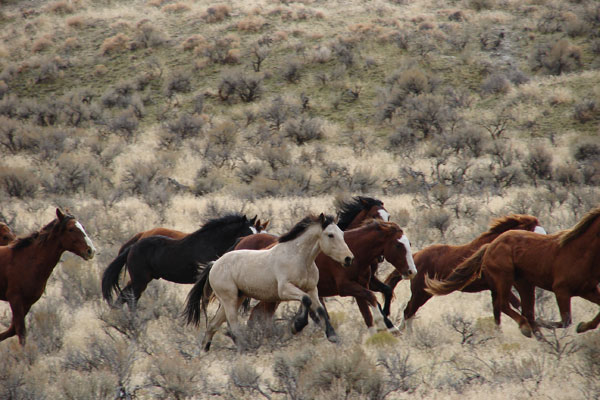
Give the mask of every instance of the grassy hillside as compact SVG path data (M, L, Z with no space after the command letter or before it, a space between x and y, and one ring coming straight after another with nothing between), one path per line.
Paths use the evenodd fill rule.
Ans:
M123 242L136 232L160 225L190 232L211 218L234 210L271 220L271 232L279 235L310 212L335 214L335 199L364 194L382 199L393 220L403 227L416 251L435 243L463 244L486 230L491 219L512 212L535 214L549 233L569 228L600 201L600 6L593 0L292 1L264 0L233 2L139 0L22 1L0 1L0 218L22 236L50 222L56 206L67 207L84 223L100 252L90 263L66 254L50 280L45 294L28 315L28 345L21 350L14 338L0 344L0 376L0 398L115 398L119 393L144 398L443 398L511 397L590 398L600 395L597 331L577 336L574 328L547 332L545 341L526 340L507 317L498 331L493 326L489 293L457 294L432 300L420 310L412 331L395 338L380 334L370 338L353 301L333 298L327 304L343 343L332 346L314 325L297 337L288 336L288 322L296 305L283 310L268 334L248 330L251 350L238 352L228 337L218 333L210 353L203 355L198 347L204 328L185 327L179 315L190 286L153 281L137 315L111 309L100 299L100 276ZM411 291L407 282L399 284L392 310L398 324ZM598 308L584 301L574 300L574 322L590 319ZM553 296L540 291L538 313L552 318L557 314ZM0 304L0 326L10 325L10 307ZM392 266L385 264L380 275L385 276Z

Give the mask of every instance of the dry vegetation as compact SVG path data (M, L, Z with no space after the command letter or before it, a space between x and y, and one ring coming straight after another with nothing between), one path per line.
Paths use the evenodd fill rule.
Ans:
M83 0L38 2L6 0L0 8L0 218L24 235L47 223L55 206L67 207L83 222L101 252L89 263L67 254L49 281L45 294L28 315L29 344L21 349L14 338L0 344L0 398L23 399L176 398L358 399L433 398L597 398L600 394L600 340L597 331L577 336L573 328L547 332L545 341L525 340L507 317L499 331L493 327L489 294L457 294L432 300L421 309L411 331L396 338L381 333L370 338L352 301L332 299L327 304L343 344L330 345L315 326L297 337L288 337L288 322L294 307L283 309L274 326L248 330L250 349L240 354L227 336L218 333L209 354L199 352L201 330L185 326L179 315L189 286L153 281L136 314L111 309L100 300L99 277L120 246L133 233L160 225L191 232L209 218L231 211L240 211L271 220L271 231L279 234L310 211L333 213L334 195L367 194L382 199L394 220L402 225L417 250L434 243L464 243L486 229L490 218L514 212L536 214L548 232L569 228L600 200L600 7L595 0L295 1L256 0L252 2ZM397 322L410 294L407 283L398 286L393 308ZM540 292L537 313L552 317L557 313L553 297ZM574 321L590 319L598 307L574 300ZM0 326L8 326L11 312L4 301L0 306Z

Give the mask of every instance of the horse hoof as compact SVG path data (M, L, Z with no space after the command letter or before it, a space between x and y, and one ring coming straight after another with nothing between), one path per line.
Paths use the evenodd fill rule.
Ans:
M330 335L326 338L332 343L339 343L340 339L339 338L336 334L331 334L333 335Z
M586 323L582 322L578 324L576 330L577 333L582 333L588 330Z
M525 336L529 338L533 337L532 336L532 332L530 327L525 325L522 325L520 328L521 333Z

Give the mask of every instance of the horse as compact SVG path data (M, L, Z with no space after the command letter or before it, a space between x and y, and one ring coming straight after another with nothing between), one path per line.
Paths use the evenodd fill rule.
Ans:
M600 305L600 270L598 262L600 258L600 206L589 212L571 229L548 235L544 235L523 231L510 231L504 233L462 263L443 281L429 279L426 283L430 293L437 295L445 294L460 288L476 278L483 272L488 278L492 291L493 311L496 324L500 325L502 311L516 321L522 334L528 337L532 337L532 332L539 333L539 326L534 313L536 286L554 292L561 316L561 321L546 323L550 327L567 327L572 323L571 308L571 297L577 296ZM512 285L516 288L521 297L522 313L513 310L507 301ZM597 328L600 319L600 312L592 321L580 323L577 327L578 333Z
M4 223L0 223L0 246L3 246L8 244L16 239L16 237L9 227L9 226Z
M352 265L353 255L344 240L342 231L333 222L333 217L322 214L318 217L308 216L299 222L287 233L281 236L276 244L269 249L259 250L235 250L225 254L213 263L206 266L201 273L198 280L188 295L185 311L188 323L199 324L201 308L205 313L212 291L220 302L220 307L208 326L202 344L203 350L208 351L214 335L219 327L227 320L235 342L239 344L238 308L247 297L269 302L294 300L301 302L303 310L293 323L292 333L300 332L308 322L309 309L324 321L324 327L327 338L333 342L338 341L337 336L319 299L317 288L319 273L314 261L321 251L347 266Z
M449 275L454 268L479 249L483 245L491 242L505 231L512 230L524 230L545 233L544 229L540 226L537 218L533 216L524 214L512 214L500 218L494 219L490 225L489 230L485 232L467 244L458 246L437 244L429 246L415 253L414 258L417 268L417 274L411 281L411 297L404 310L404 317L401 327L411 322L418 309L424 305L432 296L425 289L425 277L432 277L437 276L439 280ZM490 289L485 279L481 278L460 290L467 292L478 292ZM398 272L393 270L384 282L393 289L401 278ZM512 293L510 300L515 307L519 307L520 302Z
M175 239L164 236L150 236L139 240L124 249L109 265L103 273L102 282L102 293L105 300L112 305L113 291L118 294L116 305L121 305L129 300L129 304L132 308L136 306L141 295L151 280L161 278L175 283L190 284L195 283L199 265L216 259L226 252L238 237L249 235L256 231L254 226L256 217L249 221L245 215L237 214L231 214L218 218L212 219L196 231L179 239ZM119 274L126 264L131 279L122 291L119 286Z
M346 201L342 200L338 200L336 205L338 209L337 220L338 227L344 231L350 229L360 226L365 220L374 219L380 219L384 221L389 221L390 215L384 207L383 201L377 199L361 196L356 196L351 199ZM382 258L377 258L372 261L370 270L371 274L369 282L369 289L375 291L382 293L384 297L384 304L383 311L385 316L389 316L389 311L393 294L393 290L388 286L379 280L376 274L378 265ZM244 249L262 249L274 244L277 240L277 236L265 233L260 233L242 238L233 248L237 250ZM252 313L251 320L261 313L265 316L273 315L275 311L276 305L271 303L261 303L255 306Z
M158 227L146 231L138 232L122 245L117 254L123 253L126 249L134 244L141 239L152 236L162 236L169 237L175 239L181 239L191 234L176 230L162 227ZM253 233L258 233L266 230L266 229L269 224L269 219L263 222L255 216L252 221L255 221L252 228L250 229L254 229ZM0 227L1 230L1 224Z
M0 300L9 301L12 313L12 322L8 329L0 334L0 342L17 334L20 345L25 346L26 338L25 317L34 303L38 301L44 292L46 283L65 250L71 252L88 261L93 258L96 251L82 224L73 216L56 208L56 218L37 232L33 233L26 237L17 239L6 246L0 246Z
M371 333L387 329L393 332L399 331L379 307L374 291L369 290L369 282L371 278L371 264L381 256L395 267L404 278L409 279L416 275L417 271L412 256L409 240L400 227L395 223L372 219L364 222L360 227L344 231L344 238L355 258L351 266L346 268L342 267L333 259L322 253L318 255L315 261L319 272L319 279L317 287L320 298L335 296L350 296L354 297L367 327ZM257 309L265 312L264 318L272 316L276 309L278 303L267 303L269 306Z

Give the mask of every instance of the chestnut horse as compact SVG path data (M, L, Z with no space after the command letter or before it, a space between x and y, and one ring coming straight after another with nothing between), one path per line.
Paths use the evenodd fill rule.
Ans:
M351 296L355 298L357 305L370 332L374 333L378 330L384 330L397 331L397 329L379 307L375 293L369 289L369 282L372 276L371 269L372 262L382 256L393 265L400 275L408 279L412 278L417 272L412 256L409 240L400 227L395 223L372 219L364 222L361 227L345 231L344 239L355 257L351 266L346 268L342 267L336 261L322 253L318 255L315 261L319 272L319 279L317 287L320 298L335 296ZM277 307L277 303L266 303L270 305L260 310L266 312L265 317L271 317Z
M217 329L227 320L234 339L238 345L240 327L238 321L238 310L245 298L253 298L264 301L300 301L303 307L303 313L293 322L292 332L300 331L306 324L309 310L323 319L325 331L328 339L333 342L337 342L337 336L319 299L317 288L319 273L315 265L315 259L321 251L347 266L352 265L353 255L344 241L343 233L333 222L333 217L322 215L318 217L308 216L298 223L286 234L280 237L276 245L266 250L236 250L226 253L216 261L206 266L188 296L186 311L188 323L199 323L201 307L205 312L213 290L220 303L220 307L208 326L202 344L203 350L208 351L213 337Z
M409 323L420 307L424 305L432 296L425 291L425 276L432 278L435 276L442 279L449 275L453 269L483 245L491 242L501 234L506 231L515 229L545 233L537 218L529 215L519 214L511 214L492 221L488 230L469 243L459 246L437 244L429 246L415 253L414 258L417 269L417 275L411 281L411 297L404 311L404 318L402 325ZM478 292L490 289L484 278L476 280L460 290L466 292ZM393 289L401 278L398 272L394 270L390 274L385 282ZM519 301L512 293L510 300L515 307L519 307Z
M543 235L522 231L510 231L501 235L491 243L483 247L457 267L444 281L428 280L428 289L432 294L439 295L460 289L479 277L483 271L488 278L491 286L495 321L499 326L502 311L515 320L524 335L530 337L533 330L539 330L534 313L536 286L554 292L561 316L561 321L550 323L555 327L568 327L571 323L571 297L578 296L600 305L600 292L598 286L600 282L600 206L585 215L573 228L550 235ZM511 308L507 300L512 286L516 288L521 298L522 314ZM600 320L600 312L592 321L579 323L576 332L584 332L597 327Z
M162 227L158 227L146 231L140 232L131 237L127 242L122 245L118 252L120 254L138 241L144 238L157 235L162 236L169 237L175 239L181 239L191 234L180 231ZM262 223L260 219L256 220L256 215L253 220L254 222L254 233L258 233L266 230L266 229L269 224L269 220ZM0 233L1 231L1 223L0 225Z
M384 221L389 221L390 215L384 207L383 202L374 198L359 196L355 196L351 200L338 202L337 207L339 209L337 214L338 220L337 224L343 231L355 228L361 225L365 220L372 219L380 219ZM377 278L376 273L378 265L383 259L379 258L372 262L370 270L371 274L369 282L369 289L375 291L382 293L384 296L384 305L383 309L384 315L388 316L393 293L392 289ZM265 233L261 233L242 238L235 246L234 249L261 249L266 248L277 241L277 236ZM256 317L260 313L267 315L273 315L276 305L268 303L261 303L254 308L251 319Z
M161 278L176 283L195 283L198 271L198 265L217 259L228 250L238 237L249 235L256 231L254 226L256 217L249 221L245 215L232 214L211 220L195 232L180 239L174 239L163 236L152 236L141 239L128 247L111 262L103 274L102 281L102 293L105 300L112 305L112 299L113 291L118 294L117 305L121 305L129 300L129 306L134 307L150 281ZM130 277L130 282L121 290L119 286L119 274L126 264Z
M0 246L3 246L8 244L14 240L16 239L16 237L9 227L4 223L0 223Z
M0 247L0 300L8 301L12 311L12 321L10 327L0 334L0 342L17 334L20 344L24 346L26 333L25 322L25 317L31 307L44 293L46 283L64 251L69 251L87 260L92 259L96 250L81 224L72 215L63 213L58 207L56 213L57 218L38 231L26 237L17 239L8 245Z

